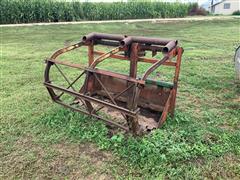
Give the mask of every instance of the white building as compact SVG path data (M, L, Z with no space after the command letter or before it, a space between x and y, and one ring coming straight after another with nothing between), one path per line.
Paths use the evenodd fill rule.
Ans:
M240 0L222 0L219 2L215 3L214 4L212 0L212 3L209 8L210 12L214 14L220 14L229 15L238 10L240 10Z

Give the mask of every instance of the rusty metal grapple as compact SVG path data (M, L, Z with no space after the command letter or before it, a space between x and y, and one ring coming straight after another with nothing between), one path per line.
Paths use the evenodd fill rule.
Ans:
M44 83L53 101L64 106L76 111L87 114L98 120L102 120L111 126L116 126L135 135L143 133L162 126L166 119L169 112L173 117L175 106L180 67L183 50L178 44L177 40L169 40L158 38L154 38L135 36L118 35L99 33L91 33L82 37L81 41L77 43L58 50L52 56L46 60L46 65L44 79ZM85 47L87 62L85 66L81 63L74 63L64 60L60 60L60 56L83 47ZM109 68L106 70L99 68L101 63L107 63L107 59L115 59L111 63L122 61L122 63L128 61L128 74L114 72ZM160 81L154 76L152 79L149 78L159 66L169 66L173 68L172 82ZM77 75L74 80L70 81L68 77L69 73L62 72L62 66L77 70ZM144 67L149 66L142 75L138 74L138 67L140 63L144 63ZM63 85L54 80L54 76L58 77L62 76L67 85ZM51 73L53 66L59 74ZM161 58L157 58L153 56L161 56ZM108 64L108 68L112 66L112 64ZM101 46L101 50L96 49ZM76 87L77 82L80 86ZM151 55L147 55L150 51Z

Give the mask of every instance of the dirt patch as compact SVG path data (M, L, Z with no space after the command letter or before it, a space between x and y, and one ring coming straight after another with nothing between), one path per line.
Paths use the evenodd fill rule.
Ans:
M89 143L85 143L77 145L75 145L72 147L70 147L74 145L69 144L64 143L60 144L57 144L53 146L53 148L58 150L59 154L64 157L71 157L73 156L85 159L88 159L90 163L95 165L96 166L102 166L104 162L107 162L112 159L112 154L104 151L99 150L95 145Z
M240 179L240 160L237 156L232 154L229 154L222 157L217 158L212 161L209 163L204 165L202 171L202 177L206 177L210 179L217 179L220 177L222 177L224 179Z
M195 159L184 161L182 162L185 164L192 165L190 166L195 167L199 168L200 172L199 176L202 177L204 177L204 179L229 179L238 180L240 177L240 160L236 155L232 154L227 154L221 157L215 157L214 159L210 160L211 159L206 159L206 157L199 157Z
M150 131L157 128L158 124L158 121L160 117L160 113L152 112L145 110L142 109L138 117L138 120L139 124L144 132ZM122 114L119 112L115 110L110 109L105 107L105 108L102 109L102 111L107 117L109 119L126 127L128 127L127 122L124 118ZM116 130L116 128L112 127L108 130L110 130L111 134L114 134L119 131Z
M204 143L210 145L214 143L217 143L219 140L217 136L215 134L211 133L206 133L204 136L203 141Z
M224 130L226 130L232 132L233 132L240 129L240 124L235 126L224 123L225 124L221 124L219 127Z
M97 147L92 144L88 143L79 144L75 143L68 143L64 142L47 146L40 145L33 141L30 136L27 136L18 140L17 140L12 151L5 155L0 157L1 165L0 177L4 179L22 178L23 179L54 179L52 178L61 179L112 179L111 173L107 168L109 163L113 158L111 154L107 152L99 150Z
M233 99L233 102L238 103L240 103L240 97L239 97L235 99Z

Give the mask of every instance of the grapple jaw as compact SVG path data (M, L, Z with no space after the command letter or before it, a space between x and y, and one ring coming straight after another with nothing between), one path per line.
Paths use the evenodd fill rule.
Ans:
M64 106L79 112L87 114L97 119L101 119L111 125L113 125L137 135L162 126L166 119L169 112L173 117L175 107L178 81L180 69L181 59L183 49L177 45L177 40L171 40L133 36L105 34L101 33L92 33L83 37L81 42L72 45L61 49L55 52L50 58L46 60L46 65L44 83L53 101ZM58 59L58 56L81 47L88 47L88 65L84 66L80 64L71 63L67 61ZM100 63L110 58L121 60L130 61L130 70L128 75L105 70L98 68ZM172 83L150 79L149 75L153 73L161 65L175 68ZM65 66L79 70L78 75L75 80L71 82L63 72L59 66ZM56 84L50 72L52 67L56 67L61 75L67 83L67 86ZM141 77L137 77L137 69L139 61L152 64ZM145 56L147 51L151 51L153 56L160 52L163 54L162 59L149 58ZM99 51L94 48L99 45L112 47L111 51L105 52ZM81 86L73 89L73 85L85 76ZM68 99L62 97L68 95Z

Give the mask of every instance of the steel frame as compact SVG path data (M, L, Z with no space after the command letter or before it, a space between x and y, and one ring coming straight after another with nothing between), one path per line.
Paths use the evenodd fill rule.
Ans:
M97 119L101 119L107 123L118 127L126 131L131 131L134 135L141 134L142 129L140 126L138 119L140 111L138 106L140 96L146 85L146 81L150 74L160 66L163 65L176 68L173 81L173 87L169 89L169 94L162 110L161 115L157 123L157 127L161 127L165 121L169 112L173 117L176 102L176 98L183 48L179 47L176 40L168 40L156 38L151 38L132 36L115 35L98 33L92 33L83 37L81 42L69 46L58 50L48 59L46 59L46 65L44 77L44 83L53 101L64 106L76 111L87 114ZM96 69L97 65L108 58L112 58L130 61L130 69L129 76L100 69ZM60 55L86 45L88 49L88 66L85 67L80 64L76 64L65 61L61 61L57 59ZM101 76L114 78L127 82L127 86L115 95L110 92L100 78ZM115 122L97 114L104 107L120 112L123 117L127 122L127 126ZM55 66L68 84L68 87L62 87L52 83L50 77L50 70L53 65ZM58 66L58 64L82 70L83 72L78 75L75 80L71 82ZM72 96L77 100L82 103L84 109L68 104L61 100L62 94L68 94ZM138 62L142 62L151 63L152 65L143 75L141 78L137 78L137 66ZM109 101L103 100L92 95L96 82L100 85L103 93ZM160 52L163 52L163 58L159 60L154 58L140 57L145 51L151 51L153 56ZM105 52L94 50L94 46L101 45L113 46L114 48L108 52ZM83 87L79 90L76 90L73 86L85 73L86 77ZM132 95L127 97L125 107L120 106L116 100L121 96L128 93ZM58 96L55 91L55 90L62 91ZM124 55L116 54L120 52L124 52ZM94 55L100 55L95 59ZM176 61L172 61L174 57L176 57ZM92 105L97 104L97 108Z

